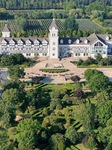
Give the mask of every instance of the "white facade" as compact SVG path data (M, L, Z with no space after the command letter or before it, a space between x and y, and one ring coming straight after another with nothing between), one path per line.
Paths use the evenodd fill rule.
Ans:
M49 37L49 57L52 58L58 59L59 57L58 44L58 37L59 39L58 34L58 29L57 29L54 27L53 26L50 30Z
M8 29L6 23L2 32L2 37L10 37L10 30Z
M10 37L10 31L7 27L7 25L6 24L3 30L2 35L2 36L0 39L0 54L23 53L22 54L26 57L33 57L37 56L44 57L48 57L53 59L57 59L61 57L61 58L66 57L76 57L80 58L85 57L92 57L94 58L99 52L102 56L103 57L107 57L111 55L112 55L112 40L111 35L107 35L103 34L101 35L97 35L94 33L89 36L90 37L72 38L60 38L58 35L58 28L54 19L53 20L49 28L49 34L48 38L40 38L36 37L24 38L14 38Z

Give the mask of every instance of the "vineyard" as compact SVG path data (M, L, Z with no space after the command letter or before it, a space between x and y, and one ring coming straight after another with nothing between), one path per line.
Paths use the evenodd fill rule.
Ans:
M29 20L28 23L28 28L31 29L33 28L35 30L40 30L38 31L43 30L48 30L50 25L52 21L52 19L39 19L35 20ZM57 24L59 30L63 30L64 28L63 24L63 20L56 20L56 24Z
M11 31L12 32L18 32L19 30L19 26L17 26L14 20L9 20L5 21L0 21L0 33L2 31L5 25L6 24L7 24Z
M31 19L33 20L28 20L27 26L27 30L39 31L48 30L50 25L52 21L52 19L36 19L38 20ZM93 23L90 19L76 19L76 21L78 25L80 30L85 31L89 30L91 31L95 31L100 29L101 27L100 28L97 24ZM0 21L0 30L1 32L3 28L6 23L9 27L12 33L13 32L17 32L19 31L19 27L15 22L14 20L9 20L5 21ZM64 20L62 19L58 20L57 18L56 23L57 25L59 30L63 30L64 28Z
M80 30L85 31L89 31L87 30L94 31L99 30L102 28L96 24L89 19L76 19L76 21Z

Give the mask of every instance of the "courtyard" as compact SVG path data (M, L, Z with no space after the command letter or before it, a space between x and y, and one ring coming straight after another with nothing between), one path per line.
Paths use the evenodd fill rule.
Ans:
M55 59L43 59L41 58L38 63L34 65L34 66L30 68L26 68L25 70L26 74L26 79L27 77L36 76L45 76L45 78L40 82L45 83L56 83L54 84L63 83L67 83L74 82L70 80L66 80L67 77L68 79L72 76L74 75L78 75L81 79L82 80L84 80L84 71L88 68L77 68L77 66L76 66L70 62L76 60L76 58L69 57L71 58L65 58L61 60ZM48 73L40 71L40 69L44 69L45 68L64 68L69 70L69 71L61 73ZM107 76L109 77L110 81L112 81L112 68L95 68L101 71Z

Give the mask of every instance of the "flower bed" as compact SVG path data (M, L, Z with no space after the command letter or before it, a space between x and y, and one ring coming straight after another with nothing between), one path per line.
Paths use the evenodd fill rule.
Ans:
M39 70L43 72L54 73L60 73L70 71L67 69L41 69Z

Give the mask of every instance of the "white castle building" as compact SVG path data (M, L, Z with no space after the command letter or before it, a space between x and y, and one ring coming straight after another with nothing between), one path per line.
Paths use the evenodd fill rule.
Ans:
M23 38L25 37L15 38L11 37L11 33L6 24L2 32L2 36L0 39L0 54L4 54L21 53L26 57L32 57L36 56L54 58L56 59L62 57L76 57L80 58L85 57L92 57L94 58L99 52L102 56L103 57L107 57L111 55L112 55L112 38L110 35L100 34L96 34L94 33L87 37L75 38L62 38L58 36L58 28L56 24L55 19L54 18L49 28L49 34L48 38L41 38L35 37Z

